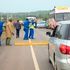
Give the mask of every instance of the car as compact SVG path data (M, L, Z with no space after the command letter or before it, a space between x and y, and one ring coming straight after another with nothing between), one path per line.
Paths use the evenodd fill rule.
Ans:
M58 25L54 31L52 32L46 32L47 35L49 35L49 39L48 48L48 54L49 62L52 63L52 64L54 68L54 70L70 70L70 21L60 21L59 20Z
M37 23L37 28L46 28L46 21L39 21L41 22Z

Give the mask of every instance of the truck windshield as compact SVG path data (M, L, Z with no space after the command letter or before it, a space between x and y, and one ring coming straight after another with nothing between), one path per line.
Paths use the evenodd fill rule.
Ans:
M70 20L70 13L56 13L55 16L55 20L57 21L61 21Z

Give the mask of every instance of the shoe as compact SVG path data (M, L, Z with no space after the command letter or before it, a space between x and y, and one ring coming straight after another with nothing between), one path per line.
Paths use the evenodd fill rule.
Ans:
M24 38L23 40L28 40L28 38Z
M33 38L31 39L36 39L34 38Z
M32 37L31 37L30 39L36 39Z

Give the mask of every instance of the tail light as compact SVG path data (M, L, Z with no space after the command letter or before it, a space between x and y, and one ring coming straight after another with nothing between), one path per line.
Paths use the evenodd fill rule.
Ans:
M59 49L62 54L65 54L70 55L70 46L65 45L61 44Z

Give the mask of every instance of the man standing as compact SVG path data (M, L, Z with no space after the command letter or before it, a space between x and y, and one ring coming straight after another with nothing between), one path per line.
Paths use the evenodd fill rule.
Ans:
M20 33L21 25L18 19L16 23L15 22L16 34L16 38L19 38Z
M13 35L14 35L13 31L13 27L14 27L11 19L7 21L6 26L6 45L12 45L10 43L12 36Z
M24 33L24 40L28 40L28 36L29 30L29 23L30 23L28 19L26 19L23 23L25 35Z
M30 39L34 39L34 25L35 23L33 19L31 23L29 26L30 30L29 37Z
M5 22L1 21L0 22L0 47L1 45L1 37L3 30L3 23Z

